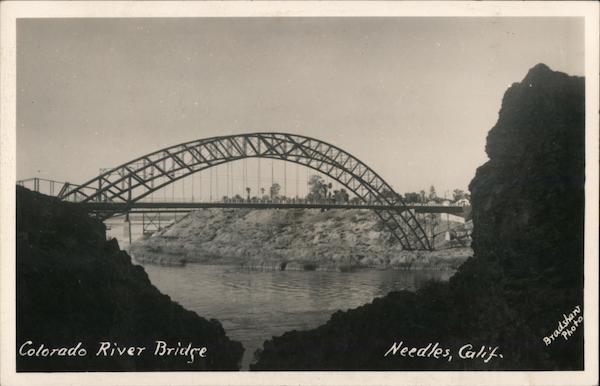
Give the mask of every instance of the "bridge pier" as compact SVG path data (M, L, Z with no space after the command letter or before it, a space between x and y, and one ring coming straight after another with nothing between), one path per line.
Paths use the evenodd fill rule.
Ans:
M129 212L127 212L125 216L125 221L127 224L127 229L126 227L127 232L128 240L130 246L131 246L132 240L131 223L129 215Z

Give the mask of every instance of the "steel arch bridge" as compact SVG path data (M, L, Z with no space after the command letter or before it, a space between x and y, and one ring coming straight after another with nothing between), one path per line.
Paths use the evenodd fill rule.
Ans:
M420 249L431 250L433 246L425 231L413 213L387 182L363 162L349 153L333 145L317 139L299 135L270 132L212 137L184 143L165 148L143 156L118 166L103 173L79 186L70 186L60 192L58 198L65 200L76 199L81 202L112 202L133 203L178 180L200 171L222 164L247 158L267 158L293 162L315 170L337 181L351 191L364 202L372 205L395 206L395 209L373 209L378 216L404 248L409 250Z

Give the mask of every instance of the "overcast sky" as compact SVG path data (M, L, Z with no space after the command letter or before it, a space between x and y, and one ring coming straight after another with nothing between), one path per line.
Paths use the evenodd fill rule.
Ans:
M584 74L583 21L571 18L240 18L192 19L97 19L19 20L17 34L17 178L40 177L78 182L93 178L101 167L111 167L166 146L210 136L259 131L280 131L312 136L334 144L362 159L401 193L436 186L439 190L466 188L477 167L487 160L484 151L486 133L495 124L503 93L510 84L521 80L533 65L542 62L554 69L577 75Z

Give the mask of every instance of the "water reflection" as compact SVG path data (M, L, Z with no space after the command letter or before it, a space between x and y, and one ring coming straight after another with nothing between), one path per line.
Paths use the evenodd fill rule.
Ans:
M154 285L178 303L206 318L215 318L221 321L230 338L241 341L246 349L243 365L246 370L254 352L267 339L293 329L299 330L313 328L326 322L334 311L358 307L395 290L415 290L429 280L448 280L454 271L419 271L363 270L349 273L316 271L295 271L259 272L228 266L192 265L180 268L146 265L145 269Z

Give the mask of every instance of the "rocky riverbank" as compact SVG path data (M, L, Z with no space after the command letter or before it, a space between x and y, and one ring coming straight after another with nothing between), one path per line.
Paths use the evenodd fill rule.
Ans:
M561 320L583 306L584 146L585 91L584 79L553 71L541 64L531 69L521 82L513 84L505 93L497 123L489 132L486 148L490 160L478 169L470 187L472 198L474 256L461 266L448 283L432 283L416 292L395 292L356 309L335 313L325 325L306 331L291 331L267 341L257 355L258 361L250 368L256 370L417 370L426 369L459 370L577 370L583 369L583 320L568 321L570 335L547 342Z
M131 252L140 262L173 265L186 263L235 264L258 270L349 270L363 268L430 269L455 269L473 253L470 247L453 247L444 241L444 235L438 236L437 251L404 251L378 219L374 212L369 210L329 210L325 211L296 209L281 210L273 209L254 210L248 209L203 209L191 213L180 221L148 238L132 243ZM446 223L441 223L437 229L446 229ZM450 223L452 229L460 224Z
M143 268L132 264L129 255L120 250L116 240L106 241L105 226L100 222L90 218L77 204L68 203L17 187L16 229L17 241L16 271L17 371L75 371L238 370L243 352L242 344L229 339L219 321L205 319L185 309L157 290L150 282ZM207 347L203 359L197 350L193 359L182 350L179 355L161 355L161 349L156 353L157 341L163 341L169 347ZM122 349L126 347L145 347L139 355L119 354L117 350L110 354L117 346ZM78 347L74 356L66 355L72 347ZM110 348L100 352L103 342L110 344ZM50 356L51 349L59 349ZM62 347L66 352L60 356Z

